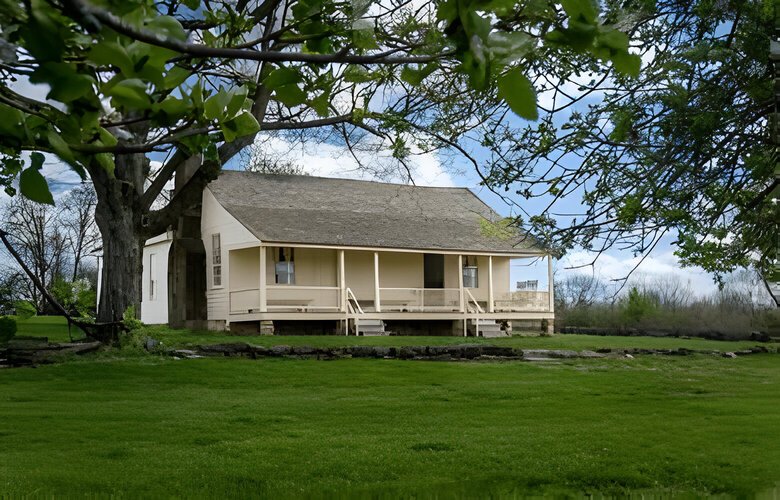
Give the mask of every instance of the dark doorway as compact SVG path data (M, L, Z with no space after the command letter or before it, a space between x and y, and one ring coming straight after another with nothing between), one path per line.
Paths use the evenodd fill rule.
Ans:
M444 288L444 255L440 254L424 254L424 288Z

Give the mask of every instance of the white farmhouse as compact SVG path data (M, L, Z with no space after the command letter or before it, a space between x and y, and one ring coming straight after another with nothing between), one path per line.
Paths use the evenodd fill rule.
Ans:
M504 224L498 215L468 189L427 187L305 176L265 175L226 170L203 190L201 209L181 217L177 228L148 241L144 250L142 322L242 332L374 334L392 333L504 336L514 320L537 321L551 328L554 316L552 291L510 290L510 262L514 259L536 259L551 256L533 239Z

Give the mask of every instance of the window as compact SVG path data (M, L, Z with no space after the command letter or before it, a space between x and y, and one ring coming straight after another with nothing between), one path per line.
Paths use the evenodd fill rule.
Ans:
M294 262L277 262L276 265L276 284L294 284Z
M150 254L149 257L149 300L152 301L156 300L156 280L154 279L156 270L155 269L156 254Z
M277 284L295 284L294 261L293 263L294 256L294 252L292 248L284 249L286 248L279 248L279 253L278 260L275 265L275 280Z
M212 279L214 287L222 286L221 279L222 275L221 270L221 242L220 233L212 234L212 263L213 267L212 272Z
M470 258L466 256L463 269L463 286L466 288L478 288L478 268L476 264L476 258L468 259Z

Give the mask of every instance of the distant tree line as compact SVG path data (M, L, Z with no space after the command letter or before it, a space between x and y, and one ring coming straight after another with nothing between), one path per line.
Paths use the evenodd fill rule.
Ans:
M82 184L62 196L55 206L33 202L23 197L14 197L0 205L0 224L9 235L11 243L40 283L72 314L80 316L92 316L96 312L97 258L101 245L94 214L97 197L91 185ZM0 315L13 313L19 301L28 301L39 314L51 313L51 307L38 289L4 248L0 248Z
M692 283L673 274L659 275L633 275L622 289L614 282L609 282L589 274L571 274L555 281L556 329L568 327L600 328L628 332L634 330L672 335L710 336L729 338L747 338L755 331L766 332L770 315L775 305L762 277L752 270L741 270L728 276L721 287L709 295L697 294Z

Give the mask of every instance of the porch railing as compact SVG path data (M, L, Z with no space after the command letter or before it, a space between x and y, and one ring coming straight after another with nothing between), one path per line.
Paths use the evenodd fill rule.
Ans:
M379 288L382 312L460 312L461 296L461 289L453 288L434 289L426 288ZM266 311L277 311L303 312L312 311L341 311L341 291L339 287L306 286L302 285L267 285L266 290ZM497 292L494 296L494 312L545 312L549 310L549 293L545 291L515 291L513 292ZM247 288L229 291L229 309L231 314L240 314L260 311L260 294L258 288ZM484 313L486 308L481 307L468 289L463 290L463 303L473 312ZM352 295L355 305L359 302ZM480 310L475 310L475 304Z
M460 289L456 288L379 288L381 311L409 312L460 311Z
M289 285L266 285L266 311L288 311L292 312L319 311L340 311L340 287ZM244 289L231 290L229 294L229 306L231 314L260 312L260 296L258 288L248 288Z
M268 285L266 288L266 306L269 311L289 310L291 311L340 310L340 287L289 285Z
M494 310L497 312L545 312L549 310L549 292L545 291L525 291L521 290L519 291L496 293L494 296Z
M252 312L259 312L260 308L260 296L258 288L247 288L243 289L229 290L229 310L231 314L238 314Z

